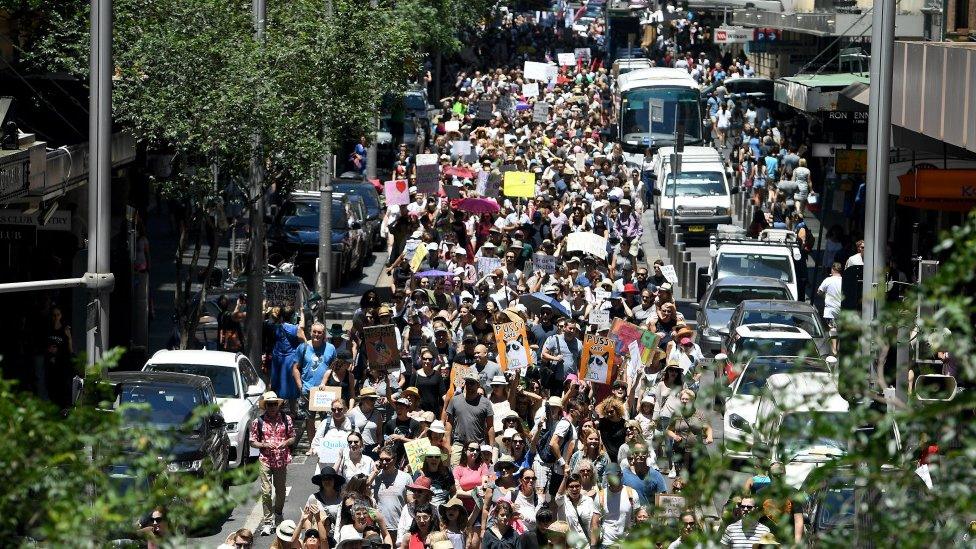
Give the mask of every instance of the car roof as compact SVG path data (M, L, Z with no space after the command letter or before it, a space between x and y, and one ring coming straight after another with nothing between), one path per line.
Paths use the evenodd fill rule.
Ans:
M718 254L729 253L759 253L765 255L778 255L792 257L792 248L790 244L769 244L756 241L751 243L747 242L722 242L718 248Z
M209 377L192 374L169 372L141 372L110 372L105 375L105 380L114 384L137 385L155 385L159 384L178 385L185 385L200 388L208 386L211 383Z
M215 366L236 367L238 362L239 353L226 352L222 351L198 350L160 350L153 355L146 364L149 365L185 364Z
M829 412L848 411L850 406L848 402L840 395L836 381L832 374L828 373L801 372L797 373L780 373L769 376L766 383L766 389L781 410L788 412L819 411Z
M800 362L811 363L824 366L830 371L830 365L823 358L807 356L799 357L801 356L773 355L762 355L753 357L748 361L747 366L755 364L776 364Z
M763 287L790 288L783 281L769 277L732 275L719 278L712 283L714 287L740 286L757 287ZM753 301L762 301L760 300L750 300ZM764 301L772 301L770 300L761 300Z
M744 310L752 311L775 312L817 312L817 309L809 303L791 300L773 299L752 299L741 301L739 305Z
M812 336L806 331L801 328L783 324L763 323L739 325L736 329L737 335L744 338L758 339L762 338L769 339L812 339Z

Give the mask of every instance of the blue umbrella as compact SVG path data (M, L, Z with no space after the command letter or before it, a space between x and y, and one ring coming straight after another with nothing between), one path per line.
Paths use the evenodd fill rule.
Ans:
M529 313L538 315L543 305L548 305L552 308L554 313L571 319L571 314L554 298L545 294L544 292L535 292L535 293L523 295L519 297L519 302L525 306Z
M425 277L429 278L442 277L450 277L454 276L454 273L446 271L438 270L429 270L422 272L416 273L414 276L417 278L421 278Z
M532 108L529 104L525 102L520 101L516 103L516 110L519 111L523 111L528 110Z

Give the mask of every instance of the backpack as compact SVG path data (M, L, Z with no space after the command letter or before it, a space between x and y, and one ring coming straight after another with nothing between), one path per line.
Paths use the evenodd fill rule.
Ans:
M286 439L291 437L293 433L293 426L291 418L287 415L283 414L283 416L285 423L285 429ZM258 418L257 423L257 439L259 442L263 442L263 430L264 422L263 415Z
M816 238L804 221L802 221L796 225L795 230L796 233L799 237L799 230L804 228L805 234L801 244L803 251L808 254L813 251L815 244Z
M540 436L538 446L537 445L539 459L544 463L548 464L552 464L558 461L550 446L550 442L556 430L556 427L562 419L556 421L552 428L544 430Z

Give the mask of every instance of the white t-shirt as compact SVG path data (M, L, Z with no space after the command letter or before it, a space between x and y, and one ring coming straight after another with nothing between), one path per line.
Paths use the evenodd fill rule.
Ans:
M601 515L602 546L610 546L623 537L632 523L632 519L638 505L638 498L634 489L628 486L623 486L621 492L615 492L609 488L602 490L598 495L595 512Z
M828 276L821 284L818 289L818 293L823 291L824 297L824 318L829 319L836 318L840 311L842 298L842 277L838 276Z
M369 476L373 469L374 461L370 456L363 454L358 464L353 463L347 447L339 451L342 459L342 470L336 471L347 480L352 478L358 474Z
M595 508L594 500L586 494L581 494L579 503L574 505L567 495L557 495L555 499L557 506L557 520L565 521L569 526L569 532L581 537L588 542L589 536L591 518Z
M845 269L851 266L864 266L864 259L862 254L856 253L848 258L845 264Z

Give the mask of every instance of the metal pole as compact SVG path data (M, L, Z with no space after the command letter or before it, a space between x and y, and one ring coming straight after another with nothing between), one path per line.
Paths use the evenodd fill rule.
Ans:
M113 0L92 0L90 21L91 26L89 134L90 162L88 188L89 212L88 257L88 273L110 273L111 169L111 135L112 131L111 106L113 63L112 48L113 20L112 16ZM91 293L93 299L89 306L86 347L89 366L100 359L108 347L109 335L109 295L112 289L111 285L96 287Z
M870 69L870 100L869 115L867 187L865 225L865 245L862 317L865 322L872 322L883 303L884 293L876 291L878 282L884 280L885 258L885 249L887 242L888 166L890 149L893 48L896 10L894 0L878 0L874 6L872 29L872 47Z
M379 121L378 117L374 115L371 119L371 130L370 143L367 150L366 167L366 176L368 180L377 179L377 156L378 152L377 137L377 133L379 126Z
M331 153L327 151L323 158L323 163L320 175L320 192L319 247L319 255L317 275L317 291L324 301L321 313L323 322L326 311L325 305L330 296L331 288L331 276L333 267L331 262L332 250L331 239L332 217L332 172Z
M267 264L265 253L265 201L263 179L264 164L260 132L255 132L251 137L251 158L249 182L252 205L250 217L250 261L247 285L247 311L248 356L254 367L261 367L263 354L262 350L264 295L263 279ZM265 0L252 0L252 7L255 32L255 39L259 44L263 43L266 20L266 7Z

